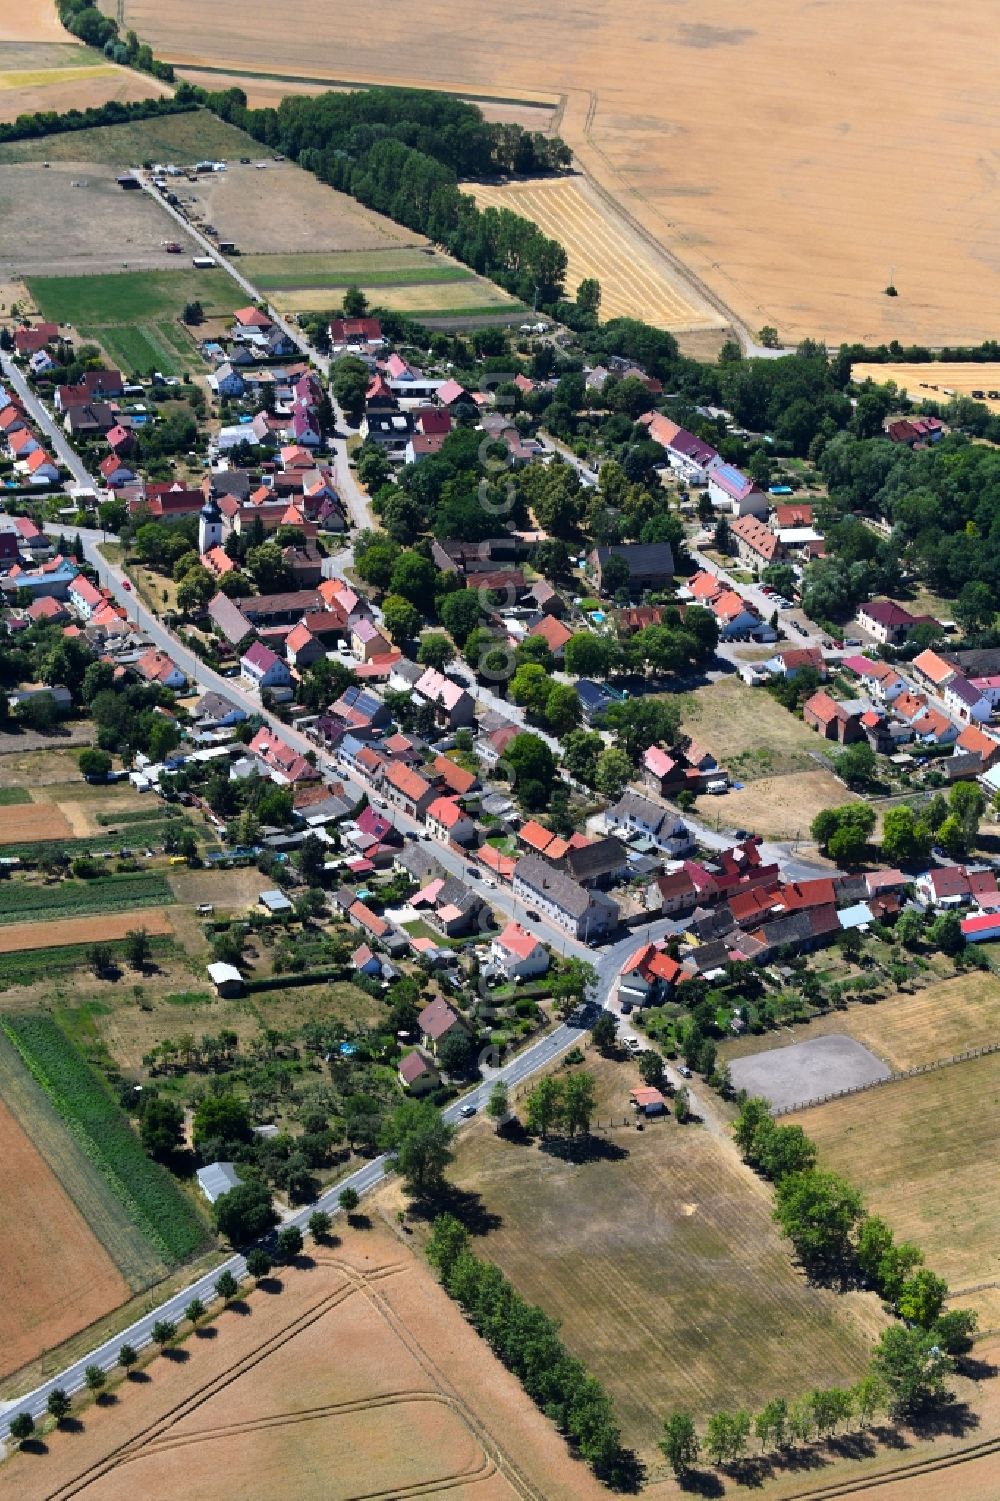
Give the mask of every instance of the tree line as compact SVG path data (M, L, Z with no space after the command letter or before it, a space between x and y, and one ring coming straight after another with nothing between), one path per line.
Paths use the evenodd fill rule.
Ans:
M436 1217L426 1253L445 1289L502 1362L515 1374L527 1392L601 1479L612 1482L628 1467L631 1456L624 1451L610 1396L579 1360L570 1354L559 1337L557 1323L520 1296L495 1264L476 1258L470 1248L468 1232L451 1214Z
M110 100L103 105L79 109L71 109L63 113L44 111L20 115L12 122L0 124L0 143L90 129L96 127L122 124L156 117L190 112L197 107L193 100L170 96L129 102Z
M478 108L453 96L431 91L375 89L284 99L277 108L248 109L245 93L235 88L211 94L196 89L197 98L223 119L300 164L324 182L444 246L452 255L522 299L550 303L559 297L568 259L560 243L544 235L532 221L505 209L479 209L472 197L458 188L459 177L480 177L504 170L510 155L510 126L499 132L484 121ZM534 171L551 170L569 158L561 142L518 138L519 159L530 160Z
M128 31L124 40L121 39L119 25L115 19L106 15L90 0L57 0L58 15L63 26L87 45L101 49L115 62L146 72L166 82L173 82L175 77L173 67L154 58L148 45L140 44L134 31Z

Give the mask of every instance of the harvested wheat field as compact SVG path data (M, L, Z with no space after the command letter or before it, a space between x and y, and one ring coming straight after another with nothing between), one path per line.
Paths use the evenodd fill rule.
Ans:
M305 0L292 24L264 0L220 0L208 10L196 0L124 0L125 19L163 58L193 66L259 73L264 50L268 72L316 77L318 58L328 57L331 80L444 86L465 93L565 99L557 125L584 170L752 332L769 323L786 339L915 340L932 345L970 343L994 334L1000 318L1000 276L992 199L996 150L994 3L974 0L943 17L931 0L884 0L874 20L869 0L815 5L799 0L709 0L608 5L599 0L562 0L541 9L528 1L459 13L445 0L383 0L348 10ZM900 295L884 296L891 279ZM111 13L121 0L101 0Z
M73 829L64 815L54 804L40 802L0 807L0 846L48 840L55 840L73 837Z
M518 182L507 186L466 186L481 207L506 208L530 218L546 233L563 244L569 257L565 285L571 296L584 278L597 277L602 287L601 317L633 317L665 329L692 330L719 327L722 319L702 301L693 297L653 249L618 218L608 220L604 206L583 177Z
M864 1193L870 1208L885 1218L900 1239L914 1240L925 1252L930 1265L948 1280L954 1291L1000 1276L1000 1186L995 1169L1000 1143L1000 1098L997 1055L991 1055L886 1084L874 1090L799 1112L792 1117L818 1145L821 1165L842 1173Z
M0 927L0 953L10 953L29 949L48 948L121 939L131 930L142 926L150 936L172 935L174 930L165 912L159 908L66 919L5 925Z
M63 113L73 109L97 108L110 101L129 102L163 96L171 91L169 87L155 79L126 68L103 62L91 66L53 67L21 70L5 68L0 72L0 122L13 121L21 115L42 112Z
M51 0L10 0L0 7L0 43L17 42L68 42L69 35L62 26Z
M852 365L852 379L858 381L871 380L880 385L891 381L913 401L918 403L924 400L944 403L955 397L974 396L995 413L1000 412L1000 362L981 362L973 363L932 361L920 363L856 363Z
M214 1324L215 1337L188 1340L184 1360L156 1359L144 1384L124 1383L115 1406L88 1410L83 1433L50 1435L44 1463L22 1455L0 1469L0 1497L133 1501L135 1497L212 1496L214 1501L265 1501L294 1496L296 1501L351 1501L363 1497L449 1496L454 1501L596 1501L605 1494L475 1334L413 1253L385 1234L347 1231L341 1244L316 1248L314 1262L282 1273L281 1293L253 1292L243 1311L225 1310Z
M126 1301L130 1294L126 1281L8 1107L0 1100L0 1160L3 1164L2 1213L5 1233L0 1241L0 1277L5 1293L0 1303L0 1376L6 1376Z

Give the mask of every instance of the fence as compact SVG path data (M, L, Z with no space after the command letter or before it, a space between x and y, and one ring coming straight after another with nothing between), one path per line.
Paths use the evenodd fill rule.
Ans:
M892 1072L884 1078L872 1080L786 1106L774 1108L771 1114L775 1118L811 1108L833 1100L865 1092L869 1090L989 1055L1000 1051L1000 1041L905 1070Z

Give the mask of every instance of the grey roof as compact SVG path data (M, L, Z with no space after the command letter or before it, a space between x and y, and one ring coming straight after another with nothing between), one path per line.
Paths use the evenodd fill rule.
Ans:
M231 644L236 645L252 630L251 625L235 603L220 591L209 603L208 612L213 622Z
M577 695L585 709L592 714L604 710L620 700L620 696L615 694L604 685L588 679L579 679L576 684Z
M260 892L259 901L271 912L285 911L292 910L293 904L285 894L278 889Z
M214 1204L219 1197L230 1191L242 1182L233 1162L216 1161L197 1171L197 1178L201 1189L210 1203Z
M395 863L408 871L413 878L423 881L440 876L445 878L448 873L430 849L424 845L415 843L403 848L395 857Z
M195 706L195 712L198 717L220 720L224 719L235 713L245 718L247 713L241 706L216 691L208 691L200 697Z
M577 880L593 879L623 869L627 862L626 848L616 836L609 836L583 847L570 849L565 858L567 870Z
M628 566L631 573L640 575L662 573L671 575L674 571L674 561L671 545L667 542L653 544L630 543L595 547L594 552L599 564L603 568L611 556L622 558Z
M582 917L593 903L615 906L599 893L589 893L565 872L554 868L538 856L525 854L516 864L513 875L515 880L519 880L551 901L561 910L574 917Z
M427 669L404 658L393 664L392 673L398 677L402 678L414 686Z
M634 821L659 832L666 822L671 828L679 821L677 815L638 793L626 791L610 811L611 816L621 822Z

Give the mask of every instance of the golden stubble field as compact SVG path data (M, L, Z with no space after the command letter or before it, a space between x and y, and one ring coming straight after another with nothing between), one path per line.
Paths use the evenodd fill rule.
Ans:
M931 344L971 342L995 333L1000 309L994 199L998 142L995 91L994 5L977 0L943 15L930 0L825 3L763 0L751 9L737 0L638 0L632 6L565 0L544 8L518 0L500 9L455 7L438 0L379 0L353 11L304 0L293 25L262 0L220 0L208 10L190 0L125 0L125 18L165 59L234 70L447 86L461 91L565 99L559 127L590 176L754 330L769 322L787 339L919 340ZM883 296L891 277L900 292L895 300Z
M348 1231L338 1245L313 1248L310 1266L283 1272L281 1292L255 1292L241 1308L224 1311L205 1337L192 1337L174 1359L155 1359L143 1383L123 1382L115 1405L87 1410L82 1432L51 1435L45 1456L22 1455L0 1469L0 1497L31 1501L79 1496L87 1501L132 1501L136 1497L186 1496L231 1501L358 1501L362 1497L445 1496L460 1501L595 1501L606 1494L470 1328L418 1259L387 1234Z

